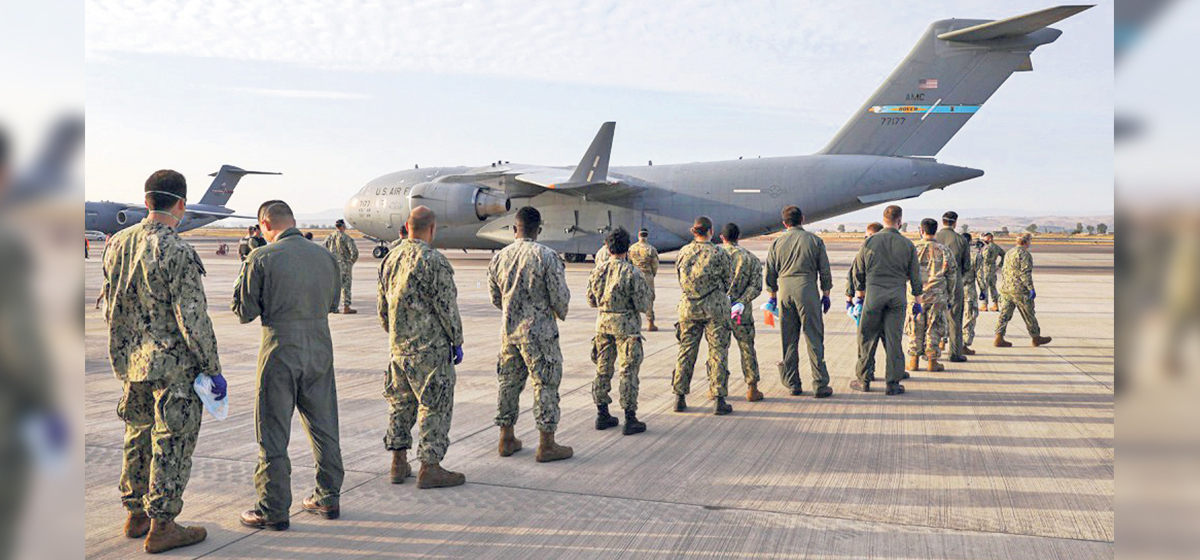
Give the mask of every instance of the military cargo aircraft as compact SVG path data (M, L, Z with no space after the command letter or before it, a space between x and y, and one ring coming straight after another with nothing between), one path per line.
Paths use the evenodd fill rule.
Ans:
M186 205L186 215L176 229L181 232L205 226L218 220L228 218L256 219L256 217L235 215L233 210L225 206L243 176L248 175L281 175L277 172L247 171L235 166L226 164L221 167L218 172L210 174L214 179L198 203ZM85 230L102 232L108 236L143 220L149 213L144 203L94 202L88 201L85 205Z
M937 162L934 157L1013 72L1032 71L1031 51L1056 40L1062 32L1048 26L1093 6L1060 6L1002 20L945 19L931 24L909 55L820 152L814 155L748 159L688 164L608 167L615 123L605 122L575 169L499 162L480 167L441 167L400 171L371 180L345 206L346 221L379 243L373 254L379 259L387 253L386 242L394 240L411 207L425 204L437 213L439 229L434 243L441 248L498 249L512 241L513 209L530 204L541 211L544 223L540 241L562 253L568 261L578 262L595 253L608 231L620 225L631 231L646 227L652 244L666 252L690 242L689 229L696 215L710 215L718 225L734 221L748 238L781 230L780 209L790 203L802 207L807 221L817 221L870 206L913 197L983 175L982 170Z

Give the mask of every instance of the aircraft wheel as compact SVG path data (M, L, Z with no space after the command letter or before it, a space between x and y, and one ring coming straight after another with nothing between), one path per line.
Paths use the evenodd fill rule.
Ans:
M387 247L380 245L373 248L372 255L377 259L382 259L387 255L388 251Z
M564 260L569 263L580 263L585 261L587 255L575 253L566 253L564 256Z

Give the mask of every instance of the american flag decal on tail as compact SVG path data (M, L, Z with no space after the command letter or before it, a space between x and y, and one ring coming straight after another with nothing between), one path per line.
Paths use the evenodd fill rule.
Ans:
M920 79L918 83L918 89L926 90L938 88L938 80L935 78L929 78L925 79Z

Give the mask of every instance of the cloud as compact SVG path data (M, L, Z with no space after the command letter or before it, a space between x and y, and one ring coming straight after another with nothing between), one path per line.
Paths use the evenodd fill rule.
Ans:
M362 100L371 99L372 96L358 93L334 91L310 90L282 89L247 88L224 88L228 91L238 92L261 96L300 99L345 100Z

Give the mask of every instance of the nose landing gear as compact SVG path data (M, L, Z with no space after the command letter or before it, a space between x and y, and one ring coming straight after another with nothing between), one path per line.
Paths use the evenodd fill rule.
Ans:
M385 258L389 251L389 247L385 244L381 243L372 249L372 256L377 259L381 259Z

